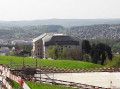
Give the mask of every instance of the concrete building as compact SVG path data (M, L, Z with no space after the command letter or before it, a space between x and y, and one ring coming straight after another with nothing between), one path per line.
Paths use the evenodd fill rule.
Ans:
M31 52L32 53L32 57L34 57L45 58L49 47L52 46L56 45L57 44L59 48L60 51L64 49L66 49L68 51L71 49L76 49L80 48L79 41L77 41L73 38L69 36L62 34L48 33L44 33L46 34L43 34L33 40L33 48Z
M15 40L11 41L11 44L14 45L32 45L32 42L30 41L18 40Z

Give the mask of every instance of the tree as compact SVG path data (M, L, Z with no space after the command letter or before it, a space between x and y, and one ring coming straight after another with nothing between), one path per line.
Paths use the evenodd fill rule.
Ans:
M47 57L50 57L56 59L60 56L59 55L58 45L54 45L56 46L51 46L48 48Z
M108 59L112 60L113 54L112 56L111 46L110 48L107 44L106 46L106 50L108 57Z
M91 58L89 54L84 54L83 57L83 61L87 62L91 62Z
M101 61L101 65L103 65L105 60L106 60L107 57L108 59L112 60L112 56L111 47L110 47L106 44L100 43L95 45L94 43L94 46L92 46L91 56L92 60L93 63L97 63L99 59Z
M65 47L63 50L59 50L59 49L58 45L54 45L56 46L50 46L47 53L47 57L49 57L57 59L59 58L60 59L67 59L71 60L69 59L74 60L80 60L81 62L82 58L82 53L80 49L71 49L67 51Z
M89 54L91 50L91 46L88 40L83 40L82 43L82 50L83 54Z
M82 54L81 50L77 49L71 49L70 51L69 49L68 55L68 59L76 60L80 60L81 62L82 58Z
M14 56L14 52L10 52L9 51L8 56Z
M100 60L100 54L99 47L97 45L93 44L92 47L91 54L92 62L97 64L98 60Z
M120 66L120 56L116 56L111 60L107 60L106 62L106 66L109 67L114 67L119 68Z
M65 49L64 48L62 52L61 55L62 53L61 58L66 59L67 59L67 50Z

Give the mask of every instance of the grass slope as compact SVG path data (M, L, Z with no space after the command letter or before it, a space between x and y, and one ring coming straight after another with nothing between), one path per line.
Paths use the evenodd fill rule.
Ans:
M43 65L51 65L55 67L65 68L76 69L91 68L98 68L103 67L103 66L96 64L90 63L79 61L65 60L50 60L38 59L38 62L40 62L39 66L40 64ZM0 64L9 64L10 63L10 59L11 60L14 62L22 64L23 60L23 57L19 57L9 56L0 56ZM34 58L24 58L24 60L25 64L29 64L33 63L34 64L33 62L37 59Z
M26 82L28 86L32 89L74 89L76 88L66 87L60 86L47 84L40 83L34 82L27 82L29 81Z
M13 89L19 89L20 88L20 84L10 79L9 81L8 79L8 83L9 83L12 88L13 86ZM22 86L21 89L24 89Z

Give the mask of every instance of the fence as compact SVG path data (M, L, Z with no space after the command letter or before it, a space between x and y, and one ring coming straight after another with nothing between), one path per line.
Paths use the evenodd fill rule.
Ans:
M57 85L69 86L77 88L92 89L112 89L110 88L106 88L90 85L84 84L72 82L60 80L55 79L45 78L41 77L41 80L40 77L30 76L26 76L24 75L16 76L19 75L14 73L14 74L11 73L10 68L6 68L2 66L0 66L0 69L2 73L2 75L8 77L13 80L19 83L23 86L24 89L30 89L27 85L23 80L23 79L27 79L27 80L31 81L35 80L33 81L39 81L45 83L49 83ZM71 73L75 72L73 73L89 72L120 72L120 68L98 68L82 69L74 69L62 68L47 66L41 66L41 69L36 69L36 70L38 74L41 73L47 73L45 72L50 73ZM5 79L5 78L1 79L0 79L3 83L8 89L12 89L12 88L9 84Z
M0 66L0 69L2 73L2 77L0 79L5 86L9 89L13 89L6 80L7 77L17 82L25 89L30 89L27 85L22 79L20 76L17 76L11 73L10 68L7 68L3 66ZM3 79L3 77L4 77L4 78Z
M112 89L110 88L105 88L91 85L84 84L72 82L60 80L54 79L45 78L41 78L42 82L44 83L48 83L52 84L65 86L68 87L68 86L76 88L90 89ZM35 77L35 81L40 81L39 78Z
M120 72L120 68L95 68L81 69L75 69L61 68L57 67L45 66L41 66L41 69L37 69L38 74L39 72L44 73L44 72L51 73L75 73L88 72Z

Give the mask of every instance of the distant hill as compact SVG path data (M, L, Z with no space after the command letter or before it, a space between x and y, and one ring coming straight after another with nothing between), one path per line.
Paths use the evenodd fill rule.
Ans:
M98 25L81 26L75 26L70 28L69 30L69 34L80 39L95 39L103 38L107 39L105 38L110 39L120 39L120 24L111 24L113 25L105 24L100 24Z
M24 21L0 21L0 39L25 39L31 38L31 39L36 37L44 33L54 32L57 33L65 33L76 37L82 39L88 38L92 39L101 38L109 38L120 39L120 19L50 19L48 20L42 20Z
M24 21L0 21L0 25L3 26L3 25L6 26L6 25L9 26L31 26L46 25L59 25L67 27L78 26L92 25L97 24L120 24L120 19L49 19L47 20L38 20Z
M67 29L66 30L63 26L57 25L46 25L32 26L5 26L1 25L0 28L0 39L13 39L11 38L18 39L33 38L38 36L44 33L54 32L55 33L66 33Z

